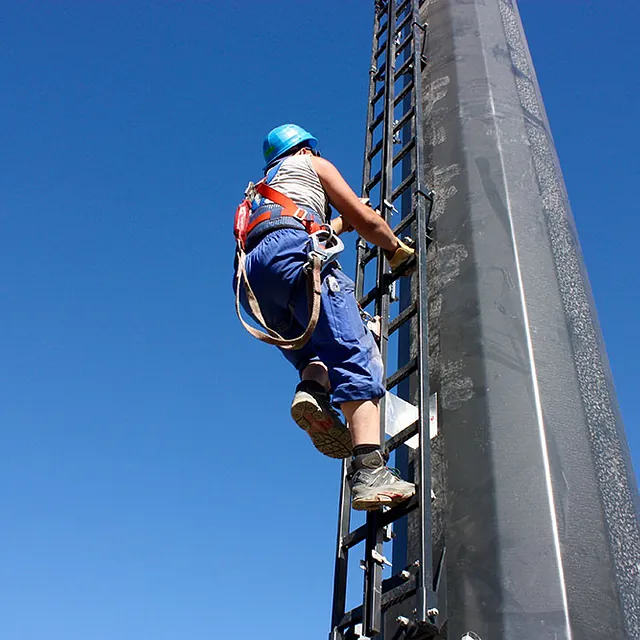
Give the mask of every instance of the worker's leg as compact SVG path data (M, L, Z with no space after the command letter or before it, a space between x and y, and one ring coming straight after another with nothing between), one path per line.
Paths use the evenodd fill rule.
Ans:
M312 339L312 343L319 358L327 367L335 403L340 405L349 425L354 445L351 477L352 504L355 509L377 509L384 505L391 506L407 499L415 493L415 486L401 479L387 467L381 449L380 418L379 400L385 393L382 362L377 345L371 333L362 322L354 293L354 283L339 270L333 270L323 281L323 313Z
M316 359L304 367L301 372L301 381L296 388L291 407L291 415L295 422L309 434L315 447L325 455L336 458L345 458L351 456L353 447L351 433L342 420L340 415L332 405L330 394L330 385L327 366L322 362Z
M320 361L312 361L301 371L301 381L313 381L321 385L327 392L330 391L330 385L327 366Z
M365 445L380 445L380 417L379 404L377 400L363 400L361 401L355 401L343 402L340 407L343 412L351 430L353 442L354 446Z
M306 318L302 319L303 324L294 316L293 307L297 304L307 309L305 278L301 270L307 259L308 234L286 229L270 233L247 255L247 271L249 280L260 305L263 316L268 326L287 338L297 337L304 332L307 322ZM301 349L293 350L281 350L283 354L300 373L301 381L296 389L291 408L292 418L310 437L315 447L323 454L335 458L345 458L350 456L352 451L351 435L338 412L332 406L329 392L330 386L327 368L318 358L314 345L310 342ZM244 308L251 315L246 299L242 299Z

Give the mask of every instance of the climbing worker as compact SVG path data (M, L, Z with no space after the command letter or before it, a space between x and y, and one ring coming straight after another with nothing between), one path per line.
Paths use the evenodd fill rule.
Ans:
M250 183L236 215L235 231L238 242L235 279L236 308L242 322L253 335L278 346L283 354L299 372L301 381L296 388L291 407L292 418L310 437L315 447L330 458L352 458L350 481L353 509L368 510L396 504L412 496L416 488L387 467L381 448L379 399L385 394L382 360L373 335L363 322L355 296L353 281L345 275L334 258L342 244L337 235L355 229L365 240L382 248L392 269L398 269L412 257L414 251L395 236L385 220L356 195L336 168L316 151L317 139L309 132L294 124L285 124L271 130L263 142L264 178L256 184ZM240 314L240 302L248 314L266 329L264 333L245 323ZM344 424L333 404L340 407L348 426ZM331 206L341 215L331 221Z

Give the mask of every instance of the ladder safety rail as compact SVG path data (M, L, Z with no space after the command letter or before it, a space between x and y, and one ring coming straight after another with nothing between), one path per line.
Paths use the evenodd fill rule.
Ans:
M414 597L413 617L397 617L397 638L435 638L444 621L440 619L438 606L440 578L444 563L444 555L440 556L435 571L432 544L430 430L427 251L430 242L429 223L434 194L425 184L424 127L422 108L422 75L426 60L428 27L419 21L419 10L424 0L375 0L375 6L365 135L362 196L379 203L378 210L397 235L407 232L414 238L416 257L399 272L392 273L381 249L370 246L360 237L356 244L356 295L363 309L370 307L369 315L380 316L380 351L387 370L388 338L401 328L411 327L414 348L389 376L385 372L387 389L395 388L403 381L412 380L413 399L418 408L418 420L386 440L385 397L381 401L381 433L385 451L390 453L418 434L416 495L406 502L391 509L367 512L365 524L351 531L350 489L348 484L349 462L343 461L334 583L334 592L330 640L353 640L361 637L372 638L382 633L384 612L393 605ZM384 543L390 540L389 525L415 511L420 514L419 557L390 577L383 580L383 568L389 564L383 553ZM346 612L349 551L362 542L365 546L363 603ZM413 280L412 300L391 318L394 283L409 274ZM370 266L376 272L375 285L365 293L365 267ZM403 215L394 227L390 223L398 208Z

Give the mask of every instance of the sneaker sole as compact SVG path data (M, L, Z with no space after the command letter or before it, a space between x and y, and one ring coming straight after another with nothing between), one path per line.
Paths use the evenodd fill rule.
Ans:
M350 432L347 427L341 424L339 426L334 422L327 430L326 426L327 418L320 408L312 402L303 400L291 406L291 415L296 424L308 434L317 450L329 458L343 459L351 456L353 446Z
M381 493L358 497L352 500L352 509L362 511L376 510L384 506L392 507L405 501L412 497L415 493L415 488L410 492L406 492L394 494L390 492L387 494Z

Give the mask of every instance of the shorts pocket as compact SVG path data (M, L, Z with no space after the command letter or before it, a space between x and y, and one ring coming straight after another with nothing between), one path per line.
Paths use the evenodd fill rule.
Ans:
M323 286L326 291L325 299L327 303L326 313L333 333L336 338L344 342L358 342L365 336L366 330L359 311L355 296L355 286L352 280L339 269L335 269L324 279Z

